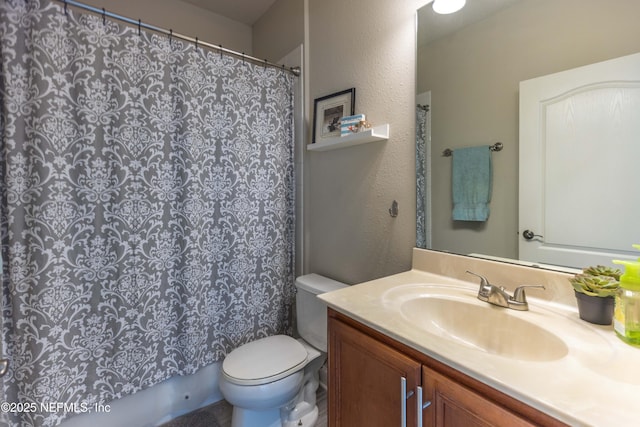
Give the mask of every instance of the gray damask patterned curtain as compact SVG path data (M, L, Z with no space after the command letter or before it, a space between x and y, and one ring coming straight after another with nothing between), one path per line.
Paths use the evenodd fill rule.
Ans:
M416 229L416 247L421 248L427 248L426 229L426 208L425 197L427 189L426 186L426 143L427 107L418 104L416 107L416 197L417 204Z
M11 359L10 372L2 380L2 401L32 403L66 402L92 407L220 360L233 348L256 338L291 331L294 223L292 76L280 70L263 67L162 36L76 12L48 0L3 0L0 6L1 68L0 176L2 180L0 222L2 245L2 333L4 352ZM54 425L72 414L64 411L3 413L0 420L10 425Z

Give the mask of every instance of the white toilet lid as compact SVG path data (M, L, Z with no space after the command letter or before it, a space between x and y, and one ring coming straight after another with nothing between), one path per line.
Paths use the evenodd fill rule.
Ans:
M231 382L241 385L253 385L269 383L285 377L299 370L306 362L308 353L302 344L290 336L282 335L276 335L250 342L235 349L224 359L222 368L224 376Z

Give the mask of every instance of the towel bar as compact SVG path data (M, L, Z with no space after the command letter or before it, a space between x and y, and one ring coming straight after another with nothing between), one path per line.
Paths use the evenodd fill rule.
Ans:
M501 151L503 148L503 144L500 142L496 142L496 143L490 146L490 150L494 152ZM442 155L445 157L451 157L454 151L448 148L444 150Z

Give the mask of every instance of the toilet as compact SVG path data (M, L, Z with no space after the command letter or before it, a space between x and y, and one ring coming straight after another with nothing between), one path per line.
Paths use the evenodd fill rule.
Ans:
M318 417L318 409L316 403L316 393L319 383L319 371L326 359L327 345L327 328L326 305L315 296L320 294L346 287L347 285L316 274L309 274L297 278L295 284L297 289L296 300L297 326L301 338L297 339L284 335L276 335L256 340L243 345L230 352L223 361L220 388L223 397L233 406L232 427L275 427L314 426Z

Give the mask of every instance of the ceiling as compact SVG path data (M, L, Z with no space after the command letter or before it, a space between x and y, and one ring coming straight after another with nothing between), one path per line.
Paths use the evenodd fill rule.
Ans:
M474 22L481 20L504 8L521 0L468 0L465 6L461 11L448 15L439 15L433 12L430 1L418 11L420 24L418 45L425 44L444 36ZM251 26L274 4L276 0L181 0L217 14L245 24Z
M418 20L419 24L418 33L418 45L424 45L456 31L466 26L484 19L505 8L521 0L467 0L466 4L460 11L447 15L440 15L434 12L430 3L422 7L418 12Z
M275 0L181 0L194 5L231 19L251 26L271 7Z

